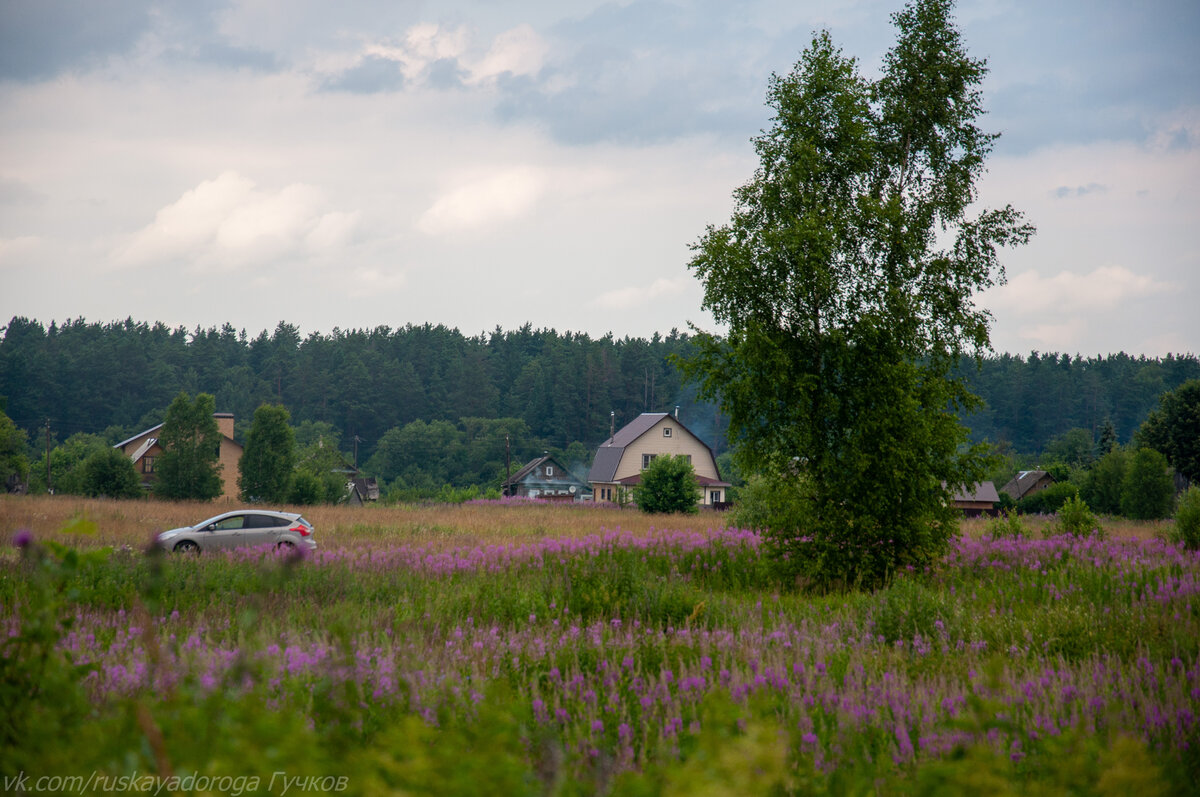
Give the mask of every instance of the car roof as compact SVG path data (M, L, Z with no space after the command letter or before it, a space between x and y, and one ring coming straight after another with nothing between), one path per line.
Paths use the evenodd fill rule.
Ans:
M197 523L193 528L205 526L211 523L219 521L231 516L249 514L264 514L286 519L289 521L295 521L301 518L301 515L297 513L255 508L242 508L225 512L208 518Z

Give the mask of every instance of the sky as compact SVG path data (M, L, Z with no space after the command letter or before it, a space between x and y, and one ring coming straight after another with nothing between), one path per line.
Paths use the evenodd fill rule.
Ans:
M755 173L752 138L771 123L764 95L772 73L787 74L817 30L825 30L873 78L896 34L890 20L899 0L696 0L551 1L179 0L0 0L0 326L12 318L158 321L191 329L231 324L252 336L285 320L303 333L441 323L470 335L524 326L620 337L715 327L687 261L706 227L729 221L733 191ZM1000 134L980 185L979 208L1012 204L1039 228L1030 245L1001 254L1008 281L976 298L995 315L991 338L996 352L1200 354L1200 3L1190 0L960 1L955 16L971 56L988 60L983 128Z

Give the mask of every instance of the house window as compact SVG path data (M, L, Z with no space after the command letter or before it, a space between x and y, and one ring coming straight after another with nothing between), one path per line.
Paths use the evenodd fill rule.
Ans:
M548 464L545 468L545 473L547 477L552 477L554 474L554 467Z
M710 504L716 504L721 502L721 493L719 490L710 491Z
M663 427L663 436L666 438L670 438L672 435L672 427Z
M642 469L646 469L649 465L655 458L658 455L654 454L642 454Z
M153 473L154 471L154 466L155 458L151 456L147 456L142 459L142 472L146 474Z

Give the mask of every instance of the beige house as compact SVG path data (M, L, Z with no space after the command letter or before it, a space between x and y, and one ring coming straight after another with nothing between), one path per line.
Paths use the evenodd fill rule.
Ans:
M223 486L222 499L237 500L239 493L237 482L238 466L244 447L234 441L234 417L232 413L214 413L221 436L218 463ZM151 487L155 478L154 468L156 459L164 451L157 438L163 424L159 424L113 446L131 458L145 488Z
M702 505L709 506L724 503L729 483L721 479L712 450L681 423L678 418L668 413L643 413L617 432L598 448L588 479L591 484L594 502L616 502L621 488L628 490L641 481L641 472L656 456L665 455L685 456L692 465L701 489L698 499Z
M956 490L952 498L952 503L954 507L962 511L965 517L977 517L981 515L995 516L997 512L995 506L1000 499L993 481L985 481L976 484L969 488L963 486Z

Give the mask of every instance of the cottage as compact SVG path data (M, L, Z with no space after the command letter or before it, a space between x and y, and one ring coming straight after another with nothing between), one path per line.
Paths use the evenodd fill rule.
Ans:
M244 447L234 440L234 417L232 413L214 413L221 436L218 461L222 483L222 498L235 501L239 494L237 482L238 466ZM155 461L163 451L158 436L164 424L159 424L113 446L129 456L142 480L143 487L151 488L155 479Z
M558 502L567 502L591 500L591 492L586 482L579 479L552 457L545 455L532 460L511 476L502 485L502 493L506 496L518 496Z
M952 500L953 507L961 510L966 517L976 517L983 515L995 516L997 512L996 505L1000 499L994 483L990 480L973 485L970 489L964 486L955 491Z
M1016 501L1033 495L1054 483L1054 478L1044 470L1031 470L1027 471L1021 471L1000 490Z
M347 483L347 491L346 502L351 505L362 506L369 502L379 501L380 492L376 477L360 477L350 479Z
M692 465L702 491L697 500L704 506L723 505L730 484L722 480L712 450L670 413L642 413L598 448L588 479L596 502L615 502L622 489L628 490L641 481L641 472L657 455L684 455Z

